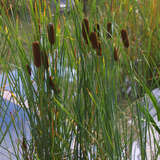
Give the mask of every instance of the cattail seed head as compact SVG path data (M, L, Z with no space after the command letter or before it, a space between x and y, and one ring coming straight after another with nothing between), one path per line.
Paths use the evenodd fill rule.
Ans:
M93 49L98 49L99 48L99 44L96 32L91 32L89 38L91 42Z
M31 68L27 63L26 67L29 75L31 76Z
M36 41L32 43L32 47L34 60L34 63L36 67L40 67L41 65L41 59L40 46L38 41Z
M84 18L82 22L82 34L84 39L86 43L87 45L88 43L88 38L87 38L89 35L89 22L87 18Z
M125 48L128 48L129 46L129 42L128 35L126 30L122 29L121 32L121 37Z
M99 41L98 46L97 50L96 48L97 56L102 56L102 52L101 43Z
M48 69L49 65L48 58L48 56L45 51L41 53L42 57L42 63L45 69Z
M55 94L59 94L60 90L60 89L56 87L58 86L56 86L54 81L52 77L50 75L49 80L49 84L51 88L52 89L53 89Z
M119 60L118 53L118 48L114 47L114 60L117 61Z
M111 38L112 34L112 26L111 22L108 22L107 25L107 38Z
M99 38L100 36L100 25L98 23L95 25L94 32L98 33L97 34Z
M55 41L55 34L54 25L51 23L49 23L47 27L48 37L49 41L51 45L54 45Z

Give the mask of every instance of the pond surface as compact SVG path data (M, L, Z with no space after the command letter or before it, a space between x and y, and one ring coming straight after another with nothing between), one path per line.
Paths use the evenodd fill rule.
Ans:
M7 160L9 160L9 154L13 160L17 158L14 155L14 149L12 145L12 140L15 147L17 145L21 143L22 143L23 136L24 134L28 141L31 138L30 133L28 117L22 107L21 108L17 101L14 97L15 93L12 93L9 83L4 72L0 75L0 85L4 85L3 92L1 88L0 105L0 142L5 132L7 131L7 133L3 141L0 145L0 159ZM59 70L59 76L63 77L67 75L69 82L73 82L76 72L74 69L66 68L62 70L58 69L59 68L57 64L57 72ZM18 80L20 81L15 82L19 88L20 91L23 92L23 85L20 79ZM17 71L13 70L11 73L13 77L18 77ZM34 66L32 63L31 67L34 72ZM25 104L27 108L27 101L25 101ZM33 78L33 74L32 73L31 79ZM4 84L5 78L6 80L5 85ZM10 134L11 136L12 139L10 139ZM24 94L24 98L25 100L25 96Z
M4 137L3 141L0 145L0 159L3 160L16 159L14 155L14 149L12 145L16 146L21 143L24 134L28 139L30 137L29 124L28 119L27 121L27 116L21 107L19 106L14 98L9 86L8 81L6 81L4 91L1 90L0 103L0 142L5 132L7 132L6 136ZM3 82L5 75L0 74L0 82Z

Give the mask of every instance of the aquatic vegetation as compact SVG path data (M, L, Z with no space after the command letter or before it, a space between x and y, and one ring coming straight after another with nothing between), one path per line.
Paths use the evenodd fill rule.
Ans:
M16 104L25 113L29 129L30 136L28 138L23 125L19 126L14 125L15 119L19 119L19 112L10 114L10 122L14 127L17 132L16 137L20 143L16 144L12 143L12 135L8 130L14 153L15 159L70 159L83 160L105 159L109 160L120 159L130 159L132 154L132 144L136 139L140 139L141 153L142 160L146 158L145 148L146 142L143 135L148 132L143 127L145 120L150 128L152 125L152 120L149 113L145 111L144 106L136 105L132 105L133 101L147 93L151 98L158 113L157 104L150 91L153 86L148 84L148 75L153 75L149 77L159 88L157 77L159 78L159 42L159 18L156 13L160 2L157 1L157 8L152 2L146 1L132 1L114 0L88 1L89 7L84 7L83 1L75 1L74 6L69 9L65 8L62 14L58 1L52 13L52 9L47 1L36 1L33 4L31 0L27 1L28 7L28 14L26 20L31 30L27 30L24 26L19 14L7 15L1 6L2 11L0 19L0 33L6 41L1 48L1 53L7 55L6 45L10 51L10 56L13 62L7 63L7 59L2 58L1 64L4 69L4 76L1 83L2 97L4 89L8 84L12 97L16 98ZM5 136L5 133L1 131L2 143ZM156 19L154 21L150 10L152 10ZM5 119L2 114L2 124ZM155 129L159 130L155 123L154 125ZM7 108L8 103L2 105Z

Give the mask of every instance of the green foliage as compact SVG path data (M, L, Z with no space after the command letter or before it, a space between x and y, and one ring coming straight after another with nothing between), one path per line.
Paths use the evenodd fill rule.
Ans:
M12 2L13 7L15 5L13 15L6 14L7 5L3 8L1 6L0 36L5 39L4 45L2 45L0 53L5 54L5 47L10 50L13 61L6 64L7 55L2 63L12 91L18 98L18 103L24 110L29 120L31 135L31 141L23 139L23 145L19 145L23 153L16 152L17 145L15 148L15 155L17 159L50 159L108 159L112 160L116 159L129 159L132 151L132 144L135 139L139 138L141 141L141 155L145 160L145 142L143 135L147 133L142 131L142 123L145 114L147 120L153 124L156 130L160 132L150 115L142 106L141 110L137 104L135 107L130 103L139 96L143 96L144 91L147 91L154 103L156 111L160 112L154 97L150 93L148 79L154 69L158 70L159 51L157 46L159 39L158 25L159 17L156 13L158 9L151 3L132 1L116 0L104 1L88 1L88 10L87 17L84 16L82 2L75 1L75 6L68 11L66 8L62 14L58 4L52 14L49 4L45 1L40 2L30 0L26 2L22 0ZM48 38L48 33L53 35L53 31L47 32L47 27L49 23L54 28L55 38L54 45ZM84 17L87 18L89 25L89 33L85 33L86 29L82 30L82 22ZM131 95L127 95L128 84L124 81L128 78L132 89ZM17 11L21 8L26 8L27 3L27 12L21 12L20 10L17 18ZM28 31L23 25L25 20L29 24L30 30ZM97 33L92 41L90 33L96 31ZM149 13L150 9L154 12L155 20ZM122 29L125 30L125 35L122 39L121 34ZM97 23L100 26L99 33L95 27ZM22 142L22 135L17 135L18 139ZM129 38L129 43L126 48L124 44ZM112 24L110 30L107 27L108 22ZM86 35L88 40L88 44L82 35ZM18 88L22 84L23 92ZM152 82L156 75L152 75ZM13 74L13 67L16 74ZM14 125L15 130L19 129ZM156 1L158 7L159 2ZM12 141L12 134L10 138Z

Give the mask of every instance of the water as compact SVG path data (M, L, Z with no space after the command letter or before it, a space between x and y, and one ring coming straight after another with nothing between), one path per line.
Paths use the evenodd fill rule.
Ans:
M0 159L6 160L13 159L13 160L17 158L14 155L14 149L12 145L11 140L13 140L13 142L14 146L18 146L17 145L22 143L23 136L24 134L28 141L31 137L30 134L29 123L28 118L25 112L14 97L15 93L12 93L12 89L10 88L8 80L6 78L6 81L3 94L1 91L0 104L0 124L1 128L0 133L0 139L1 141L2 137L6 130L8 125L9 125L9 130L6 135L4 140L0 146ZM64 69L60 69L60 65L57 65L57 70L59 74L60 77L64 77L67 76L69 80L69 82L73 82L75 78L76 73L75 69L67 68L67 67ZM18 73L15 69L9 74L13 77L14 77L18 78L16 82L15 80L15 85L18 87L20 92L23 93L23 85L20 78L19 79ZM4 80L6 77L5 73L4 73L0 75L0 84L4 85ZM32 63L31 68L33 72L34 72L35 68L35 67ZM25 100L25 94L23 98L24 98L26 107L28 107L27 104L27 100ZM35 90L37 86L34 82L33 85L35 88ZM13 116L14 118L15 126L14 128L13 122ZM32 73L31 78L32 80L33 78L34 73ZM12 135L12 139L10 139L10 134ZM15 129L16 127L17 131Z
M18 155L18 149L21 149L22 140L24 134L27 140L31 139L29 124L28 118L25 112L22 107L21 107L12 95L16 93L12 93L8 80L7 80L4 88L4 92L2 94L2 90L1 88L0 97L0 143L3 136L6 131L7 133L2 142L0 145L0 160L10 160L8 159L16 160L15 151L16 151ZM68 68L66 67L65 69L61 70L59 70L59 76L63 77L63 76L67 75L69 78L69 82L71 82L74 80L76 72L74 69ZM68 9L75 4L73 0L61 0L60 7L63 10L66 6L67 3ZM21 81L20 79L16 82L19 87L20 91L23 92L23 86ZM0 85L4 82L5 74L0 74ZM13 70L11 74L14 76L18 77L17 71ZM34 71L34 67L32 63L31 67ZM32 73L31 79L33 79L33 75ZM54 3L50 4L55 6L55 4ZM27 107L27 101L25 101L26 105ZM14 125L13 122L13 118L14 120ZM21 155L18 156L21 157ZM71 6L70 4L71 1ZM24 97L25 99L25 94Z

